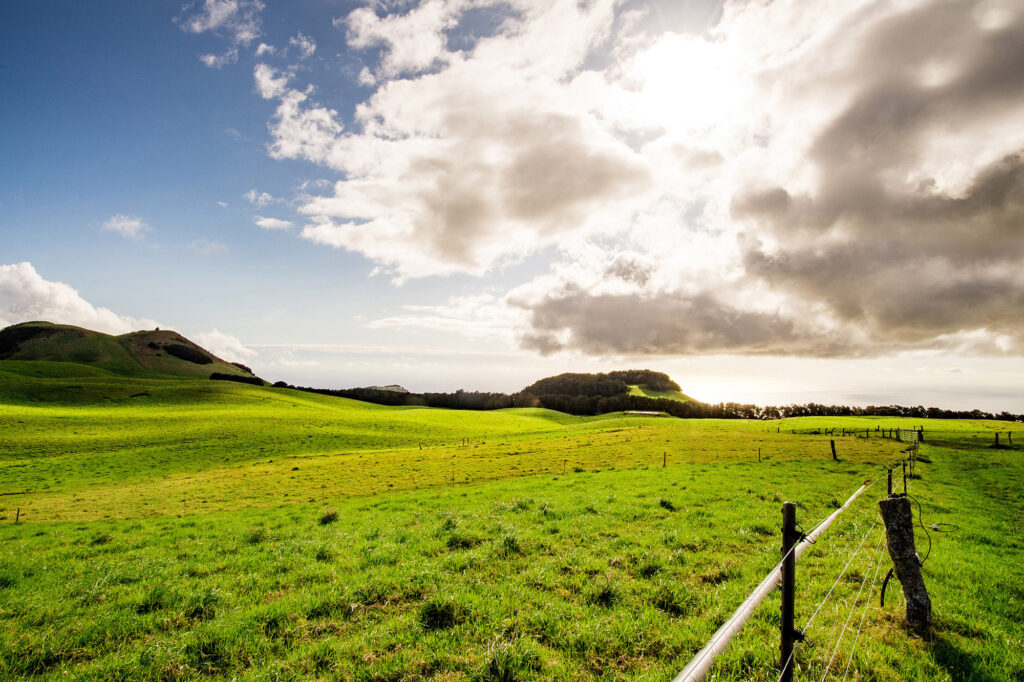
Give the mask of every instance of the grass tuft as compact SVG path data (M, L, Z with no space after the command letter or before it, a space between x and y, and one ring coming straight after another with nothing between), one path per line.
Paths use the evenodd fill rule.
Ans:
M319 518L319 525L327 525L333 523L338 520L338 511L331 509L333 510L325 510Z
M444 599L432 599L423 603L419 610L418 621L425 630L443 630L452 628L465 620L467 616L467 609L463 606L452 601Z

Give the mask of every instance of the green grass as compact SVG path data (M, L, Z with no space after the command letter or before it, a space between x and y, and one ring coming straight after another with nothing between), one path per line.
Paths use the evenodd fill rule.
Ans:
M643 396L656 399L661 398L675 400L682 402L689 402L694 399L679 391L659 391L650 389L645 386L637 385L629 385L629 395Z
M786 433L786 429L905 427L914 420L803 419L769 423L626 417L577 418L542 410L474 412L384 407L290 391L216 382L137 380L125 389L102 374L25 378L31 367L0 374L0 493L0 526L0 679L473 679L668 679L680 669L778 560L781 501L798 501L798 520L809 529L866 480L877 481L800 560L796 622L802 626L863 537L872 549L880 538L876 502L884 492L883 464L899 459L905 444L878 437L835 438L841 461L832 462L827 437ZM1015 680L1024 675L1024 506L1021 450L925 445L910 492L921 504L924 524L955 524L932 537L925 572L936 623L924 639L905 630L898 584L891 585L885 609L877 608L877 584L851 664L852 680ZM715 665L714 680L774 680L779 604L773 594ZM798 678L820 679L862 579L874 570L861 552L797 650ZM31 383L50 381L49 389L81 385L58 404L28 401ZM982 421L925 424L969 433L1007 427ZM855 626L835 655L846 666ZM922 556L929 543L918 530Z

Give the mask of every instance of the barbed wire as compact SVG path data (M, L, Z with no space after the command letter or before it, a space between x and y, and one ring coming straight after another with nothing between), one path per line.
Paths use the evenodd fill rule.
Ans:
M853 659L866 616L866 614L871 603L871 597L873 593L874 586L877 580L879 569L882 563L876 555L875 562L875 571L872 579L872 583L866 596L861 620L856 633L854 641L852 645L849 658L843 675L842 682L845 682L848 673Z
M823 675L820 682L824 682L831 668L833 662L847 631L850 620L855 612L859 600L867 581L868 574L866 573L857 594L854 599L849 615L843 625ZM876 546L874 553L877 556L878 551L882 544L884 534Z

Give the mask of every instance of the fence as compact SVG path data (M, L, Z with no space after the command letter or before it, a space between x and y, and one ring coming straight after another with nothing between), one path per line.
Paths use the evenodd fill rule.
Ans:
M855 491L845 503L827 517L819 521L807 535L797 530L796 505L790 501L783 504L782 559L672 682L698 682L709 672L718 654L726 649L733 636L739 632L765 598L781 584L782 588L780 636L779 682L787 682L792 679L798 643L803 641L820 613L865 546L869 547L868 538L881 524L877 521L868 528L833 583L801 628L795 628L795 563L850 505L865 491L886 477L888 499L900 496L893 494L893 473L902 471L903 496L906 496L908 478L912 478L916 460L917 440L908 451L908 458L885 466L886 473ZM862 609L842 678L849 672L882 564L882 544L887 534L882 533L873 548L869 550L869 563L860 582L860 586L841 629L832 633L827 651L831 652L821 680L827 677L834 664L842 665L842 661L836 659L842 643L851 630L850 624L858 608ZM870 575L871 583L866 594L860 599Z
M1003 449L1024 449L1024 430L998 430L969 431L945 429L927 429L923 426L916 426L909 428L884 428L876 426L875 428L853 429L842 427L823 427L799 429L789 429L790 434L892 439L910 443L917 442L945 447L964 449L973 449L989 447Z

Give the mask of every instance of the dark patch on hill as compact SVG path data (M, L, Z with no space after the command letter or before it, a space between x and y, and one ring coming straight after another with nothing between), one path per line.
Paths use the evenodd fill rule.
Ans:
M243 383L260 386L266 385L265 384L264 380L254 376L243 376L214 372L208 377L212 380L232 381L239 383Z
M213 359L197 348L178 343L173 343L163 346L164 350L171 355L180 359L200 365L212 364Z
M36 339L44 339L62 333L62 329L51 326L44 326L33 322L8 327L0 331L0 360L9 358L14 355L20 350L21 344Z

